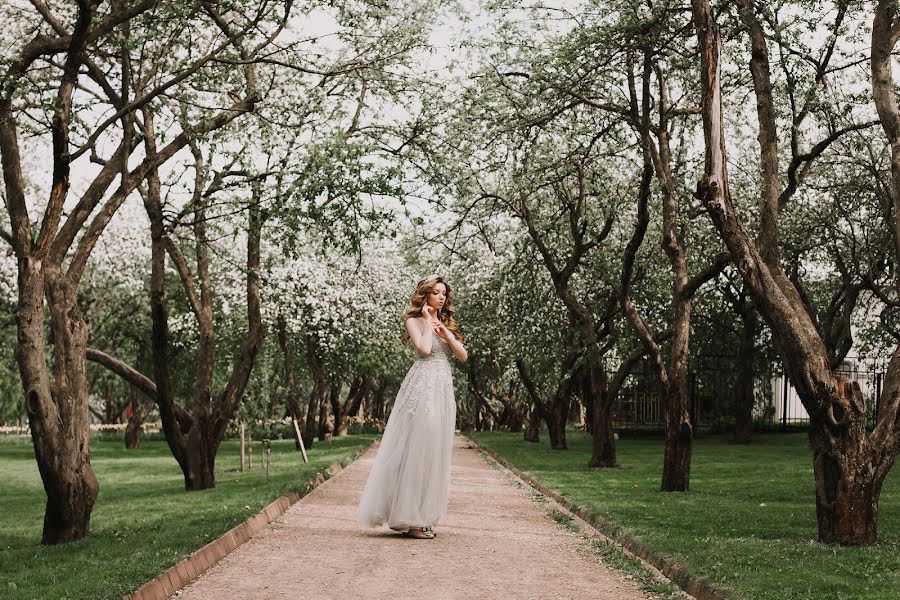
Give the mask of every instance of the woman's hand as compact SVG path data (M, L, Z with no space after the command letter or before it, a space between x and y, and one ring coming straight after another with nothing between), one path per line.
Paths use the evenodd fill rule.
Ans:
M422 316L425 317L426 321L434 321L435 309L426 302L422 307L421 312Z
M445 341L449 343L454 336L446 327L441 321L435 319L432 324L434 333L439 337Z

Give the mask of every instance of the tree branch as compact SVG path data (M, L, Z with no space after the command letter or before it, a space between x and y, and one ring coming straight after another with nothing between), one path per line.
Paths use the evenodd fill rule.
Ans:
M97 349L88 348L86 351L86 359L103 366L123 379L136 388L153 401L157 401L157 389L155 384L152 380L121 360Z
M709 265L693 277L689 279L682 291L684 297L692 297L702 285L718 276L727 265L733 261L730 252L725 251L717 254Z

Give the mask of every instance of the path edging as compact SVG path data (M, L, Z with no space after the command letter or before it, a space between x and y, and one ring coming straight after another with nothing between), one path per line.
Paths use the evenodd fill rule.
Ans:
M605 518L593 516L586 507L580 507L567 498L549 488L522 471L491 449L477 442L470 436L463 434L475 447L489 456L530 486L544 495L551 498L559 504L623 547L629 552L658 570L697 600L729 600L727 596L706 577L692 575L671 556L659 554L626 535L616 526Z
M307 487L303 495L291 492L277 499L265 507L257 514L234 527L163 572L155 578L143 584L135 591L124 596L122 600L167 600L171 595L185 587L210 568L251 538L259 531L283 514L294 504L306 496L313 490L342 472L344 468L361 456L377 443L377 438L371 444L352 453L346 461L334 463L305 482Z

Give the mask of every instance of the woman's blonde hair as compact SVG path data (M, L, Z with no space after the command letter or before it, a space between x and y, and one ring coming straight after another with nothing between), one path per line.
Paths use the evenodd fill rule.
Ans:
M422 316L422 309L428 296L439 282L445 285L446 291L446 301L437 316L447 329L459 340L463 339L458 326L453 316L455 312L452 289L449 283L440 276L432 275L419 280L410 301L410 305L403 313L402 322L404 326L403 341L409 344L410 336L405 324L408 319Z

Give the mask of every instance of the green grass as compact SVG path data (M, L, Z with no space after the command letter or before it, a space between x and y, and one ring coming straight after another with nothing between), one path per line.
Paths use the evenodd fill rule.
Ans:
M217 488L200 492L184 492L182 475L165 442L143 442L140 449L125 451L122 442L93 442L91 461L100 483L100 492L92 515L90 536L75 543L56 546L40 546L45 497L29 439L2 442L0 450L0 599L116 599L133 590L289 491L304 492L306 481L334 462L346 462L352 452L371 443L376 435L356 435L335 439L330 447L317 441L310 452L310 464L304 465L291 440L272 441L271 480L267 481L260 462L259 445L255 444L253 471L238 472L239 454L237 441L224 441L219 451L216 466Z
M593 553L601 557L604 563L609 567L628 576L655 600L678 600L682 598L681 589L677 584L671 582L657 581L651 573L639 559L628 556L617 546L604 540L594 539L591 545Z
M726 590L730 597L742 600L840 599L895 600L900 597L900 475L893 471L887 478L881 496L879 515L879 542L875 547L855 548L828 546L817 543L812 465L805 434L759 435L752 446L735 446L720 437L696 440L691 475L690 493L660 493L662 441L619 439L617 449L621 469L592 470L585 467L591 451L591 437L581 432L567 432L570 450L553 451L544 438L540 444L524 444L519 433L483 432L471 434L473 438L574 503L610 521L626 535L660 554L673 555L694 576L705 576Z

